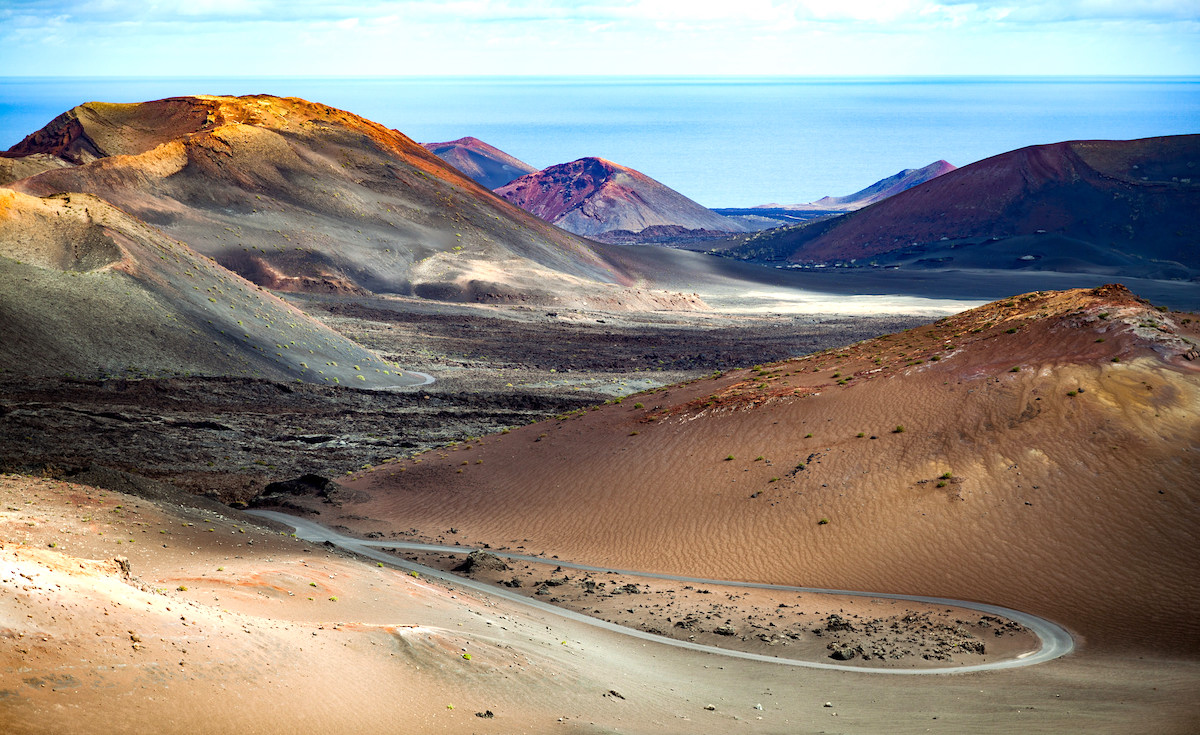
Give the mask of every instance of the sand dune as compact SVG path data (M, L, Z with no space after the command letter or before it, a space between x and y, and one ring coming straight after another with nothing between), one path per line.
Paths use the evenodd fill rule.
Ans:
M1026 295L941 320L934 325L820 354L627 398L623 402L421 456L364 474L349 484L371 499L322 512L360 532L415 528L432 538L454 526L457 541L517 548L617 567L791 584L914 593L982 600L1040 614L1066 625L1091 645L1193 655L1200 649L1200 630L1190 612L1200 600L1189 581L1200 571L1191 552L1200 429L1200 370L1194 361L1195 325L1157 311L1117 286L1098 290Z

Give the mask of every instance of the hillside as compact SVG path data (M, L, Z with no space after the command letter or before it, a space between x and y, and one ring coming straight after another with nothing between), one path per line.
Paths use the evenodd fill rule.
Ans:
M1091 646L1190 655L1200 652L1200 628L1190 613L1200 601L1192 580L1200 572L1191 540L1200 504L1193 478L1200 469L1200 424L1200 367L1197 324L1188 317L1160 312L1117 285L1090 290L1032 293L971 310L924 327L801 358L651 392L364 472L347 483L364 496L336 511L336 517L361 534L416 529L427 539L455 528L455 542L531 549L550 557L667 573L796 585L898 592L982 600L1045 616L1069 627Z
M89 103L66 112L3 155L11 162L37 158L37 166L60 166L9 184L15 189L42 196L64 191L92 192L261 286L282 291L410 294L447 300L534 301L609 292L612 285L633 280L609 264L586 243L504 203L400 133L351 114L295 98L201 96L125 105Z
M497 195L544 220L576 234L603 241L611 238L629 242L630 236L650 229L676 228L670 231L675 235L688 231L711 231L704 234L710 237L721 232L740 232L746 230L741 223L717 214L638 171L598 158L584 158L569 163L557 165L518 179L495 190Z
M796 211L854 211L883 200L937 177L955 170L956 167L944 160L939 160L924 167L916 169L905 169L889 177L880 180L869 186L850 195L838 196L826 196L810 203L789 205L767 204L759 208L792 210Z
M210 260L91 195L73 194L39 198L0 189L0 371L16 375L71 376L76 378L165 376L182 374L246 376L373 387L390 387L418 382L394 366Z
M911 266L1051 270L1155 278L1192 278L1200 273L1200 222L1193 214L1200 209L1200 181L1195 168L1200 162L1200 134L1124 141L1075 141L1023 148L968 165L858 211L840 217L760 234L736 244L732 252L744 257L807 264L852 260Z
M499 188L522 176L537 172L536 168L476 138L468 136L453 141L434 143L422 143L423 147L488 190Z

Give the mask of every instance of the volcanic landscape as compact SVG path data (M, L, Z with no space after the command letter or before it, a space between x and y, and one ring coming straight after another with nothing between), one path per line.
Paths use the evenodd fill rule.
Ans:
M1200 726L1200 569L1195 530L1200 519L1200 324L1193 208L1200 186L1177 174L1194 164L1196 138L1067 143L1015 152L957 169L940 162L839 217L753 234L629 169L594 157L540 172L475 138L426 145L348 112L302 99L190 96L130 105L88 103L67 111L0 157L0 699L0 730L7 733L359 732L566 733L1195 732ZM638 233L719 234L684 251Z

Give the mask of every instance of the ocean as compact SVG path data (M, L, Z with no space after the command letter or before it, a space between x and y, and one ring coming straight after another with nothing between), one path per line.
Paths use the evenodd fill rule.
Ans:
M342 108L393 127L420 142L445 141L472 134L539 168L594 155L635 168L709 207L745 207L771 203L789 204L851 193L887 176L943 159L960 166L1022 146L1075 139L1121 139L1200 132L1200 78L565 78L163 79L0 78L0 149L6 149L65 110L86 101L132 102L188 94L269 94L297 96Z

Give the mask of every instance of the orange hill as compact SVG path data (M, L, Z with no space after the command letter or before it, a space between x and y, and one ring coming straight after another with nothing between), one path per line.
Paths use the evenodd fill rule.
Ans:
M619 402L387 465L349 482L370 497L328 513L360 533L416 528L429 537L457 528L456 542L520 548L613 567L787 584L933 595L986 601L1038 613L1067 625L1091 643L1196 654L1200 649L1200 626L1192 612L1200 602L1193 537L1200 506L1195 478L1200 470L1200 379L1196 323L1156 310L1118 285L1089 290L1033 293L984 306L921 328L798 359L632 396Z
M283 291L412 293L446 299L507 299L548 291L577 292L581 284L629 283L632 278L600 257L589 244L503 202L399 132L343 111L298 99L260 95L243 97L197 96L123 105L92 102L68 111L6 153L8 177L28 176L8 185L34 195L76 190L96 194L260 285ZM54 166L31 177L29 171Z

